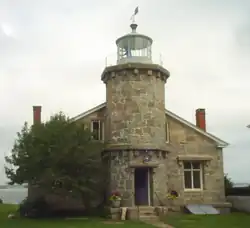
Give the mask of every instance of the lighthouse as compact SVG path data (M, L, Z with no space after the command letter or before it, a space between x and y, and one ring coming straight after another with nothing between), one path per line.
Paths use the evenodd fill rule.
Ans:
M132 32L120 37L116 40L117 52L117 58L116 65L110 66L105 68L101 76L102 81L106 84L105 143L106 147L103 154L106 158L109 172L109 191L119 190L123 196L121 202L122 206L130 207L139 206L156 206L160 204L156 197L167 194L167 187L162 184L160 178L165 177L164 182L167 183L167 174L166 177L162 174L167 172L167 163L166 161L168 152L166 140L166 132L165 123L166 119L165 110L165 84L170 75L168 70L157 64L154 64L152 60L152 48L153 40L148 36L137 32L138 26L134 21L130 26Z

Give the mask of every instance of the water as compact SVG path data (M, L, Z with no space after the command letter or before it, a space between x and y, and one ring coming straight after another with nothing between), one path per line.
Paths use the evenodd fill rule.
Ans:
M27 188L9 188L7 189L0 189L0 197L3 201L3 203L10 204L18 204L27 197Z

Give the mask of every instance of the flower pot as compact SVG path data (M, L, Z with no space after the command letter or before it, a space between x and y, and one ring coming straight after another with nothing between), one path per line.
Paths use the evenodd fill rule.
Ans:
M121 200L113 200L112 203L112 207L115 208L119 208L121 204Z

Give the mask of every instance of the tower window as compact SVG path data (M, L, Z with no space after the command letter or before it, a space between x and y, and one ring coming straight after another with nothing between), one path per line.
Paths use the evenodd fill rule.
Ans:
M93 139L96 140L102 140L104 139L103 134L103 129L104 131L103 125L105 124L101 121L99 120L92 120L91 123L91 131L93 135Z
M169 125L166 119L165 126L166 140L167 144L169 142L170 138L169 129Z

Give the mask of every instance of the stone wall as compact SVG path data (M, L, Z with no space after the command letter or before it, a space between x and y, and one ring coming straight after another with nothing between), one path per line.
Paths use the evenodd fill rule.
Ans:
M158 205L162 202L166 202L166 196L169 189L175 189L181 194L176 203L182 205L188 203L211 203L225 202L223 162L222 149L216 147L215 143L196 131L165 114L165 90L164 85L169 75L168 71L156 65L125 64L106 68L102 75L102 79L106 85L106 107L83 118L80 122L88 124L92 119L99 119L105 122L105 140L107 147L107 165L110 174L109 179L110 180L109 191L118 190L125 194L123 206L133 206L134 195L134 169L131 165L131 162L140 165L143 153L150 152L152 160L158 164L152 168L153 181L152 185L153 189L152 198L154 205ZM184 191L184 179L183 162L178 160L179 156L187 156L185 155L200 156L204 156L208 158L203 160L204 186L203 191ZM166 122L168 126L169 142L166 144ZM166 157L162 156L164 151L168 151ZM138 157L136 153L140 154Z
M110 162L110 191L118 190L123 195L122 206L130 207L134 205L134 174L135 168L144 167L150 168L149 169L152 181L150 185L151 205L161 205L162 203L166 203L166 197L168 189L167 182L167 168L165 164L166 162L167 156L166 152L162 151L148 151L147 153L151 158L148 163L143 163L143 158L145 155L145 151L131 150L125 151L115 151L105 154L110 157L108 159Z
M117 152L112 152L107 156L109 156L110 166L110 187L109 192L110 192L118 190L123 196L123 200L122 205L125 206L132 206L133 202L133 197L134 197L133 193L134 189L134 179L132 170L129 169L129 162L130 152L128 151L119 151Z
M231 203L232 203L233 210L234 209L238 210L237 211L250 213L250 196L227 196L227 200Z
M92 120L100 120L101 122L105 122L106 111L106 107L105 107L101 109L92 113L91 113L83 118L78 120L77 121L78 124L84 124L85 128L86 128L90 129L90 125Z
M166 136L165 131L165 90L164 85L168 76L168 72L162 68L157 68L158 66L152 64L148 66L144 64L125 64L122 66L118 66L107 68L104 72L102 78L106 85L107 118L108 133L107 138L111 144L127 144L135 148L139 148L143 147L148 148L164 148Z
M166 174L166 167L163 162L158 159L152 150L159 149L160 151L166 149L165 106L165 89L164 87L166 80L169 76L169 72L160 66L152 64L137 64L125 64L106 68L102 75L102 79L106 85L106 141L108 144L106 152L110 157L110 190L119 190L123 195L123 206L134 206L134 169L143 165L149 168L152 172L152 182L151 197L153 201L156 201L154 192L158 192L160 196L166 192L166 185L163 186L160 182L165 182L165 178L162 174ZM151 168L148 164L144 164L142 159L144 154L150 152L151 160L158 161L157 168Z
M180 194L180 198L174 202L181 205L188 203L225 203L223 162L222 149L216 147L215 143L194 130L186 126L169 116L166 116L166 120L168 125L170 144L174 149L168 152L166 157L159 156L160 152L149 151L152 156L152 161L157 162L158 166L153 169L153 201L155 205L159 205L163 202L167 203L166 195L169 189L176 189ZM113 152L111 152L110 162L108 162L108 167L110 171L110 181L109 192L113 190L118 189L125 195L123 205L125 206L129 206L133 205L134 177L133 169L129 165L130 162L135 162L139 164L141 161L142 156L135 156L136 152L131 150L130 152L126 150L128 147L122 144L121 148L116 144ZM181 155L194 155L211 157L211 160L204 162L204 190L199 192L189 191L190 192L184 191L184 176L182 162L177 162L177 157ZM104 108L94 113L93 113L81 120L81 122L87 124L93 119L105 119L106 110ZM121 164L117 164L116 157L119 157ZM105 129L105 132L110 132L109 130ZM105 134L105 139L108 137Z
M183 204L186 203L210 203L225 202L224 183L223 158L222 153L222 149L216 147L215 143L211 141L204 136L192 129L184 125L170 117L167 117L168 122L169 126L170 136L170 143L176 147L176 151L169 154L169 158L167 162L168 172L168 176L169 186L171 186L180 192L181 196L177 203ZM210 157L210 159L204 159L204 171L204 187L203 191L184 191L184 175L182 162L177 162L177 157L181 155L190 155L199 156Z

